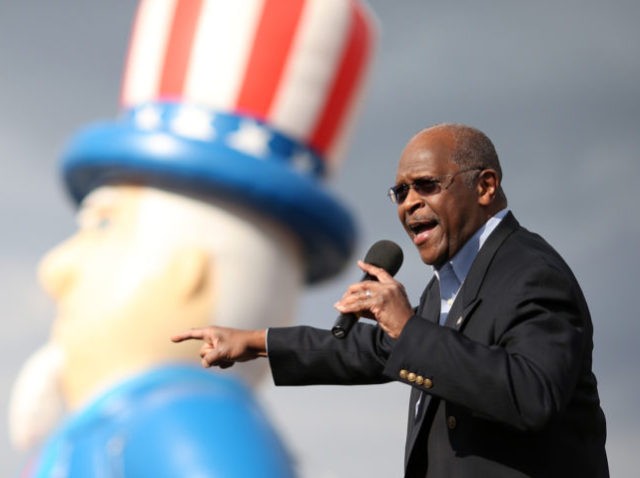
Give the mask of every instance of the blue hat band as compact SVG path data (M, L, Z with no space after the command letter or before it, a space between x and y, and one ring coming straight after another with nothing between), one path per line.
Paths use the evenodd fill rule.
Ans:
M98 124L85 129L74 137L64 154L62 167L65 181L71 195L78 203L94 189L104 184L136 183L149 185L206 197L223 197L270 217L295 234L303 248L307 282L316 282L337 274L352 254L356 240L356 229L352 216L341 203L331 196L324 187L320 178L324 171L322 160L310 150L263 124L237 115L212 113L196 107L154 103L130 110L118 121Z
M239 153L269 161L277 161L285 163L293 170L301 174L321 178L325 177L326 169L324 162L316 152L299 141L294 139L263 122L237 114L214 111L196 105L177 103L165 103L149 102L129 109L124 112L124 120L142 131L165 132L188 139L210 143L223 143L226 147Z

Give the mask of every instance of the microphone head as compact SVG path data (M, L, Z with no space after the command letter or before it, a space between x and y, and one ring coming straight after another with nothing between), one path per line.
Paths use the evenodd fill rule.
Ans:
M399 245L392 241L388 240L380 240L373 244L368 251L364 259L364 262L374 265L383 269L392 276L394 276L401 266L403 261L403 252Z

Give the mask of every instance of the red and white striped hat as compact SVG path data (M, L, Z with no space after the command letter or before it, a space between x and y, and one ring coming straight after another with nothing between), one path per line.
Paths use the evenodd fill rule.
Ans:
M195 193L229 196L279 220L298 235L306 251L308 281L313 282L336 274L351 254L355 243L355 226L349 212L325 190L320 180L336 168L357 109L372 54L375 26L371 12L358 0L141 0L129 48L121 96L122 117L118 121L92 126L74 137L63 159L64 176L71 194L77 202L98 185L110 182L137 181Z

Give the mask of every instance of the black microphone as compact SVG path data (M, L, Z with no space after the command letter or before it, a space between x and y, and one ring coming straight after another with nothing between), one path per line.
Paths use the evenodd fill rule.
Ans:
M401 248L395 242L388 240L380 240L372 245L364 258L364 262L379 267L383 269L392 276L396 274L403 262L403 253ZM359 318L353 313L342 313L336 320L334 325L331 331L334 337L342 339L346 336ZM375 276L365 273L361 281L372 280L378 280Z

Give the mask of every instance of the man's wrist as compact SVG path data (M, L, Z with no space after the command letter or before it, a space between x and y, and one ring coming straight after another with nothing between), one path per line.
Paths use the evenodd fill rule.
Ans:
M268 329L264 329L262 330L255 330L251 332L251 336L249 342L251 348L258 357L268 357L267 343L267 339Z

